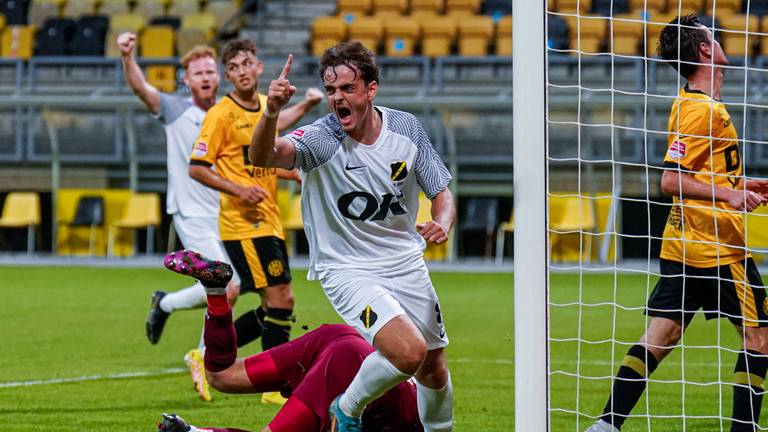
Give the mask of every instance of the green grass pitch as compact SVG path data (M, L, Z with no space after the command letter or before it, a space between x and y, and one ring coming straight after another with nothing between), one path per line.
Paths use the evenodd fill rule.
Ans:
M140 372L153 373L184 366L183 354L198 343L202 324L202 310L178 312L170 318L160 343L155 346L149 345L144 334L144 322L151 292L157 289L174 290L188 285L191 280L164 270L61 267L0 267L0 309L3 319L0 329L0 383L58 379ZM100 379L77 382L0 388L0 428L4 431L152 431L162 412L176 412L198 426L228 426L260 431L276 412L278 407L261 405L257 395L225 395L214 391L213 403L201 402L192 390L190 377L185 372L143 377ZM513 431L513 295L511 274L435 274L433 279L440 295L450 340L448 356L456 391L456 431ZM302 326L315 327L324 322L340 322L316 282L307 282L303 271L294 274L297 321L292 336L303 334ZM256 305L258 297L250 294L241 298L235 310L236 314ZM247 355L261 350L258 341L239 354Z

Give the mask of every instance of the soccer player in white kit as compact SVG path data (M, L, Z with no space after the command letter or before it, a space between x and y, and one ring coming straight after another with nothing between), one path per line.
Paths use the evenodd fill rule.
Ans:
M320 69L331 113L311 125L302 127L281 138L274 138L278 117L296 89L287 78L292 62L290 55L279 78L270 83L266 110L256 127L249 152L253 165L286 168L298 167L303 171L302 216L310 247L309 278L319 280L327 296L340 316L374 345L377 351L367 357L350 386L332 403L330 412L333 431L360 431L360 416L366 405L400 382L415 375L420 419L426 431L451 431L453 427L453 391L443 349L448 343L438 300L423 259L424 242L444 243L455 220L455 207L448 187L451 177L418 120L411 114L374 105L378 84L378 72L373 53L358 42L340 43L324 52L320 60ZM432 221L416 226L419 188L432 200Z

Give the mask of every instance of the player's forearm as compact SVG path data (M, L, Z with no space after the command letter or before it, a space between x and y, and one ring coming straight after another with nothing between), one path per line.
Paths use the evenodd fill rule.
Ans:
M126 55L122 57L123 69L126 81L133 91L145 104L152 113L158 113L160 106L160 96L158 91L147 82L140 67L132 55Z
M674 170L665 170L662 176L661 190L665 195L679 198L709 201L719 201L723 202L727 201L733 193L734 189L723 187L701 182L697 180L689 174L685 173L681 173Z
M439 224L445 230L446 234L450 232L455 222L456 212L454 200L451 192L447 187L432 199L432 203L431 212L432 220Z
M250 161L254 166L269 167L274 166L271 164L274 155L275 141L279 116L276 118L271 118L263 115L256 125L248 153Z
M189 173L190 177L204 185L215 190L232 195L238 195L241 188L241 186L227 180L217 174L207 166L197 165L189 165Z

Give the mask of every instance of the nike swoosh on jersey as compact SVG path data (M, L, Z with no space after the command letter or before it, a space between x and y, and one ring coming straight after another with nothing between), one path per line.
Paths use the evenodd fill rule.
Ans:
M345 170L354 170L358 169L365 168L365 166L358 166L350 167L347 162L347 164L345 166Z

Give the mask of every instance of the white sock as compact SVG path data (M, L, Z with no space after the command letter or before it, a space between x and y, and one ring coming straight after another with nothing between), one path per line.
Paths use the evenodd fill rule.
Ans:
M387 359L376 350L363 361L357 374L339 401L339 406L344 413L353 417L361 417L364 408L371 402L378 398L391 388L411 377L398 369Z
M161 309L167 313L171 313L176 310L185 309L190 309L199 308L205 306L207 303L205 288L199 282L191 286L168 294L162 298L159 305Z
M424 426L424 432L449 432L453 430L453 389L450 374L446 385L441 389L437 390L429 388L416 381L417 393L417 403L419 415L421 422Z

